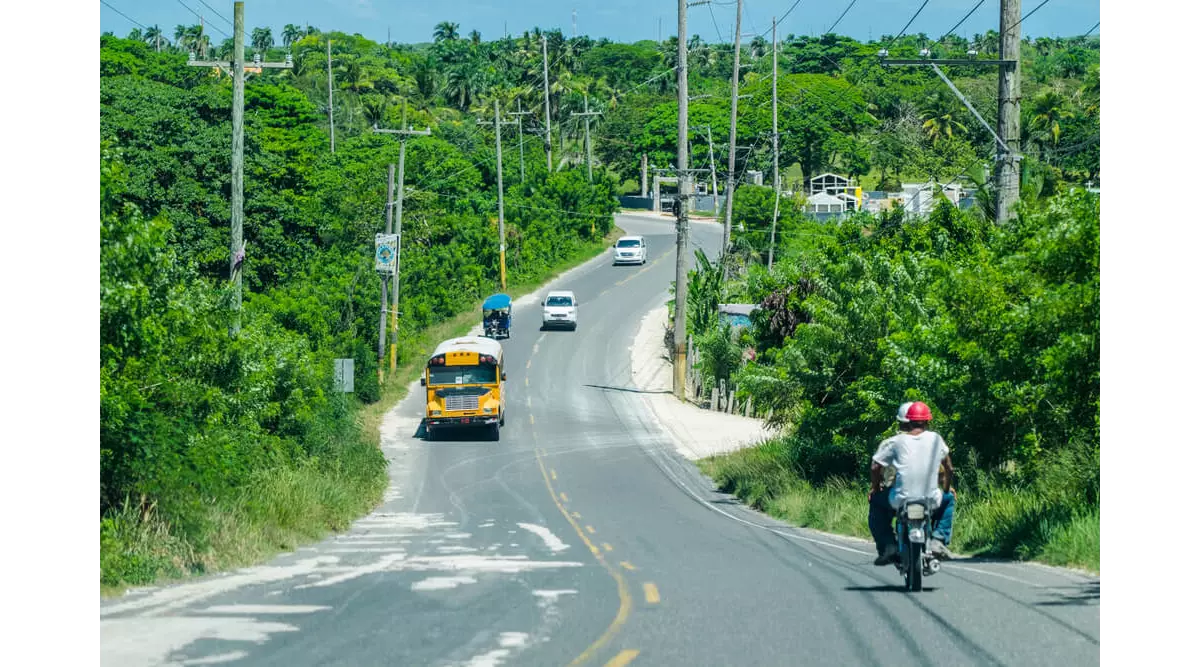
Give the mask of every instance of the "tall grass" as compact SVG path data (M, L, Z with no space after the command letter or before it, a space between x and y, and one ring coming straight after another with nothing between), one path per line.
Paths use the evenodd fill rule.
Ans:
M955 554L1034 560L1052 565L1079 567L1098 573L1100 565L1099 508L1074 506L1033 489L1007 486L987 480L974 490L956 489L958 496L951 547ZM787 465L782 445L777 441L700 461L701 470L712 478L723 492L732 493L754 508L799 526L869 539L867 485L834 480L817 487L801 478Z

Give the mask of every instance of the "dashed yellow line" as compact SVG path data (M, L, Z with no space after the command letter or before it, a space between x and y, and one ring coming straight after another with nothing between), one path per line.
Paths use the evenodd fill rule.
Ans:
M531 425L535 423L534 417L531 413L529 416L529 418Z
M644 582L643 587L646 602L649 604L656 604L660 602L660 597L659 592L655 584L651 582Z
M615 617L603 634L571 662L567 667L573 667L589 660L592 655L612 639L629 618L633 604L626 581L619 571L611 567L598 551L594 551L595 557L617 584L619 602L619 607ZM594 545L568 511L555 495L555 489L542 459L542 452L535 448L535 456L547 488L557 507L583 541L589 548L594 549ZM615 666L626 665L637 655L637 651L625 650L612 660L620 661L611 664ZM566 501L566 496L560 492L561 497Z
M586 528L586 529L589 534L595 534L595 530L592 526L588 525L584 527Z
M568 497L565 493L566 492L560 492L559 495L562 501L562 502L566 503L569 502Z
M527 376L525 379L525 386L529 387L529 379Z
M554 469L550 469L550 473L552 480L557 480L557 475Z
M582 518L581 514L577 511L571 512L572 516L577 519Z
M639 651L634 649L624 649L605 664L605 667L624 667L630 663L639 655Z
M527 369L530 369L532 364L532 359L531 359L527 361Z
M609 544L607 543L603 543L602 546L604 550L609 552L613 551L613 547Z
M636 567L630 563L626 561L620 561L620 566L628 570L632 571L636 571Z

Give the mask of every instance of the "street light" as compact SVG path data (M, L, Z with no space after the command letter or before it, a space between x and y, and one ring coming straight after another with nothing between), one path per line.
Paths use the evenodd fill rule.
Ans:
M888 57L889 53L888 49L884 48L882 48L877 52L877 56L881 58L885 58Z

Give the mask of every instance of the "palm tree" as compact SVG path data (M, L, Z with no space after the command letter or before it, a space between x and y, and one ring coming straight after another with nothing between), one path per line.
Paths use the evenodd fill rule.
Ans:
M752 59L757 59L765 55L769 47L769 46L764 37L760 35L753 38L750 43L750 54Z
M273 37L270 28L254 28L251 37L251 43L255 50L261 53L265 53L270 48L274 45Z
M312 36L319 35L321 31L317 28L312 26L307 26L305 32L305 36Z
M126 39L134 41L143 41L143 36L142 32L140 28L135 27L131 30Z
M469 34L469 39L473 45L479 45L481 41L481 33L477 30L472 30Z
M289 23L285 25L281 34L281 38L285 46L290 48L292 44L303 36L303 32L298 25Z
M1049 89L1036 97L1032 100L1030 131L1040 136L1040 142L1044 144L1047 137L1051 144L1057 146L1061 133L1060 121L1074 117L1074 113L1068 108L1069 102L1065 95Z
M481 88L482 76L479 70L469 64L462 64L451 69L447 77L447 93L450 99L461 111L467 111Z
M147 29L143 36L145 43L152 45L156 45L157 41L162 38L162 31L156 24Z
M459 39L458 29L460 24L447 21L443 21L435 26L435 30L433 36L435 42L452 41Z

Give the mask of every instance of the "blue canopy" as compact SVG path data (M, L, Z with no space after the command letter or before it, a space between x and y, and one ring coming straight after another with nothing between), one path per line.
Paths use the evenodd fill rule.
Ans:
M494 294L486 299L483 304L483 310L492 310L505 309L511 307L512 300L507 294Z

